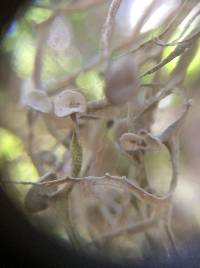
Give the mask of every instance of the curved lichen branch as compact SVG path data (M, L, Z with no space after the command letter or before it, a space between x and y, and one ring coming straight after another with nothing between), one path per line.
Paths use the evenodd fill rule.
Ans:
M180 19L180 14L182 13L183 9L184 8L187 1L188 0L185 0L180 7L178 11L175 16L173 16L169 23L167 25L164 29L157 37L151 38L143 42L137 46L133 48L124 54L122 55L120 55L120 57L124 55L130 54L131 53L135 53L142 49L144 49L148 47L149 45L153 44L155 39L163 39L168 33L171 29L175 28L175 26L179 23L182 18L182 16Z
M200 31L198 27L196 28L198 29L195 29L190 33L181 41L174 41L167 43L166 43L162 41L158 38L155 38L154 40L157 45L165 47L168 46L174 46L184 44L186 47L187 43L189 46L193 41L197 40L200 36Z
M101 54L100 54L91 59L87 64L70 75L66 75L61 79L48 86L47 90L49 93L51 95L55 93L65 87L69 85L76 80L76 79L81 73L86 72L95 68L101 64L103 60L103 58ZM135 41L135 32L128 40L128 41L123 42L115 47L112 51L112 55L118 53L123 50L132 46L133 42L134 39ZM130 53L134 53L142 49L146 48L149 44L153 44L155 39L151 38L150 40L146 41L140 45L136 48L130 50L126 53L121 54L119 57L123 56ZM174 23L175 25L180 14L179 11L177 14L168 25L164 30L158 37L159 38L163 38L168 31L172 27L173 29ZM114 57L114 60L118 59L118 57Z
M38 38L37 42L36 51L34 62L33 72L32 75L32 79L35 89L43 89L42 80L42 73L44 60L44 56L46 40L48 36L48 30L53 20L53 17L51 17L45 21L38 26Z
M149 98L144 104L141 108L137 113L138 114L133 114L133 116L129 116L129 117L132 122L132 123L140 118L143 114L147 112L151 109L158 104L158 102L168 95L174 90L175 86L175 84L169 83L168 85L159 91L154 95L150 97Z
M116 14L119 8L122 1L123 0L112 0L112 1L109 8L104 25L103 26L101 38L100 47L102 51L103 58L106 60L108 60L109 56L109 46L112 33L113 29L114 21Z
M88 113L90 111L100 110L108 107L112 105L109 103L108 102L106 98L101 98L103 99L95 100L90 102L89 101L87 105L87 109Z
M67 177L62 179L58 179L54 181L44 182L16 182L18 184L25 184L42 185L46 186L53 185L57 185L65 183L86 184L95 186L96 185L102 185L114 187L117 187L131 193L133 195L137 197L137 198L145 203L155 205L159 207L167 204L170 202L173 192L173 191L170 192L163 196L157 196L146 191L142 188L134 183L134 182L130 180L125 177L112 176L108 174L104 175L106 176L99 177L91 176L90 177L78 178Z
M153 74L154 73L160 69L173 60L177 57L181 55L190 47L191 43L187 43L189 42L185 43L182 43L178 45L177 46L169 55L170 56L168 56L155 66L143 74L141 77L143 77L147 75Z
M178 42L184 35L190 27L191 25L194 21L200 14L200 7L199 2L194 8L193 10L196 9L196 12L194 12L193 16L191 16L189 20L187 22L184 28L180 34L173 42Z
M172 218L173 204L171 201L171 203L167 209L164 213L163 217L161 218L161 222L160 222L162 225L166 234L166 236L168 240L170 246L173 250L178 256L178 252L177 247L176 240L172 227Z
M170 188L169 190L170 192L175 190L177 186L178 182L178 175L179 155L179 144L178 135L183 124L184 123L190 107L191 107L192 101L188 100L186 104L186 106L185 110L181 116L173 123L161 134L159 138L162 143L166 145L169 151L171 159L172 167L172 178L170 184Z
M192 104L192 99L188 100L185 106L185 110L181 116L165 130L163 132L159 137L160 141L163 143L169 142L172 138L177 136L184 122L187 115Z

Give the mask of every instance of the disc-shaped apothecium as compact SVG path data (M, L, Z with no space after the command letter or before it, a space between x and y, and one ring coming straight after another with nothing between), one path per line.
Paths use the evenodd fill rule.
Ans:
M86 112L86 100L84 96L81 93L74 90L71 90L67 89L63 91L56 96L55 97L53 101L54 103L54 112L56 116L61 117L65 117L75 113L82 113Z
M106 72L105 80L106 84L105 92L107 99L111 104L116 105L124 104L129 101L131 101L137 94L139 86L138 77L138 72L137 67L132 57L125 56L113 62L110 66Z
M50 99L45 92L38 90L33 90L29 92L26 97L26 105L37 111L44 113L50 113L52 109L52 104Z
M129 151L135 151L140 149L140 145L142 141L142 138L140 136L133 133L124 133L120 138L120 143L121 145L123 150L128 152Z
M131 133L124 133L120 138L120 143L122 147L123 150L128 152L129 151L143 150L148 151L157 151L161 149L162 144L160 140L156 137L144 130L143 130L137 134Z
M159 151L161 149L162 143L159 139L158 137L154 136L150 133L145 130L141 129L143 130L140 130L138 134L139 134L141 138L143 138L144 141L146 141L142 143L144 144L144 143L148 146L146 146L146 150L157 151Z

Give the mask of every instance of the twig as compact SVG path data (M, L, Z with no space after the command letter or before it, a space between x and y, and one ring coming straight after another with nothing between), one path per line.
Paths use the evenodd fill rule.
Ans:
M12 184L27 185L37 185L35 186L43 185L43 182L49 182L53 180L54 182L56 179L56 174L53 172L48 172L46 173L37 179L38 180L34 182L20 181L21 182L17 181L7 181L9 180L1 181L7 184Z
M187 51L181 56L180 57L176 66L172 72L170 77L177 83L175 84L180 84L184 81L188 68L188 67L192 61L196 54L198 47L198 40L194 40L194 41L191 45L190 49Z
M83 67L76 71L72 74L62 78L62 79L56 82L52 85L48 86L47 90L49 93L49 95L52 95L58 92L63 88L69 85L81 74L95 68L101 64L103 60L101 52L100 54L96 56L88 63ZM135 31L134 34L127 41L123 43L118 45L113 49L112 54L121 51L121 50L130 46L133 44L133 40L135 39L135 33L136 35ZM137 29L138 29L141 23L145 18L145 16L142 16L141 20L138 22ZM149 11L149 9L146 10Z
M72 220L71 213L70 199L71 195L74 185L75 184L72 184L66 196L67 200L66 204L66 208L67 224L65 227L71 243L73 244L76 249L80 249L81 247L80 240L75 228L75 226Z
M173 28L177 21L181 13L183 8L185 5L187 1L188 0L185 0L181 6L178 12L177 13L168 24L164 30L156 37L158 39L163 39L164 37L168 32L171 28ZM125 54L135 53L140 50L145 48L149 45L154 43L155 38L152 38L145 41L139 45L135 48L132 49L126 53Z
M54 11L59 11L72 12L76 12L83 11L85 10L101 4L103 4L107 2L106 0L81 0L79 1L75 1L78 3L71 4L64 2L61 3L56 5L56 6L44 4L39 4L35 3L31 6L39 8L48 9Z
M167 141L167 146L170 152L172 165L172 178L170 184L170 192L172 189L172 191L176 189L178 182L178 174L179 156L179 144L177 137L172 137L168 143Z
M106 98L102 98L102 99L97 100L89 102L88 102L87 106L87 110L88 112L92 112L97 110L101 110L107 108L109 108L111 105L107 100ZM140 87L159 87L164 85L161 83L150 83L148 84L141 84ZM161 94L159 98L162 98L163 94L162 96Z
M193 22L200 14L200 10L198 10L198 12L194 14L194 17L193 15L187 23L181 34L178 36L180 37L178 37L173 41L171 42L173 43L177 43L184 35L189 28L190 26ZM199 6L199 3L198 4Z
M48 28L52 21L52 18L49 19L42 23L37 27L39 27L38 32L38 36L36 52L35 58L33 71L32 76L32 80L35 87L35 89L41 90L43 89L42 82L42 72L44 59L43 57L45 45L48 34Z
M179 151L178 134L182 125L191 106L191 101L188 101L186 105L186 108L184 112L179 119L178 119L172 124L161 134L159 138L161 142L165 144L168 148L170 153L172 165L172 179L170 185L170 191L174 191L177 185L178 181L178 171L179 155Z
M172 228L171 224L172 216L172 211L173 209L172 204L171 204L168 211L167 222L164 222L164 227L166 231L167 236L169 240L171 247L174 251L177 255L178 254L178 250L176 245L175 238Z
M200 36L200 30L198 30L196 31L195 29L187 36L186 37L184 40L178 42L174 41L169 43L165 43L158 39L156 39L154 40L157 45L165 47L168 46L184 45L186 46L188 43L188 45L192 43L192 41L193 41L199 38Z
M175 43L179 41L177 40L180 40L184 35L187 31L193 22L200 14L200 7L199 2L193 9L197 8L197 10L191 18L189 19L184 28L180 34L172 43Z
M98 116L91 114L84 114L82 115L81 115L77 118L81 119L94 120L99 120L104 119L104 117Z
M156 219L154 215L148 219L144 220L144 221L133 224L129 224L128 226L118 228L118 229L107 232L95 238L91 241L86 244L89 245L109 239L115 238L125 233L127 233L130 235L138 234L138 233L146 231L146 229L147 229L154 226L156 223Z
M160 141L163 143L169 142L173 137L177 137L178 133L179 133L180 129L182 126L187 115L192 104L192 101L190 100L188 100L186 104L185 110L181 116L165 130L163 132L159 137Z
M192 44L190 43L183 43L185 44L181 44L177 46L174 50L174 51L171 52L169 56L168 56L158 64L146 72L142 75L141 76L141 77L145 77L144 76L152 74L160 69L173 60L177 57L184 53L189 47Z
M29 184L37 185L52 185L56 184L56 185L69 182L70 183L87 183L93 185L103 185L107 186L118 187L125 190L129 192L135 196L140 200L144 201L144 203L155 205L159 207L167 204L170 202L173 192L173 191L168 192L166 195L160 197L153 194L149 193L133 182L125 177L112 176L108 174L104 175L106 176L98 177L93 177L95 176L81 178L77 178L67 177L63 179L58 179L54 181L44 182L39 182L37 183L33 182L29 182ZM28 184L27 182L21 182L21 184ZM20 185L20 182L16 183ZM8 182L11 183L13 182Z
M149 98L138 113L131 119L133 122L143 115L146 112L154 106L162 99L168 95L172 93L171 92L174 88L176 86L171 83L169 83L166 87L161 90L155 95Z
M59 133L55 127L51 124L52 123L48 121L46 117L43 117L43 120L45 124L47 129L51 135L55 138L57 142L62 144L67 148L69 148L70 142L71 133L68 134L66 138L65 134L64 136L63 133Z
M108 102L106 98L102 98L102 99L96 101L92 101L87 104L87 109L88 113L90 111L100 110L108 107L112 105L109 103Z
M103 26L101 38L100 45L102 52L103 59L107 61L109 60L109 45L113 29L114 21L116 14L120 6L122 0L112 0L109 9L105 22Z
M48 91L50 96L53 95L58 92L63 88L71 84L79 75L92 69L96 67L102 62L102 57L101 59L100 55L95 56L90 62L83 67L76 71L70 75L68 75L60 80L56 82L52 85L48 86L47 91Z
M44 170L40 162L33 151L34 143L35 133L34 135L34 130L37 118L38 118L38 112L37 112L33 110L28 110L27 113L27 119L28 129L27 146L27 152L30 157L33 164L37 170L40 176L44 174Z
M49 92L49 96L59 91L63 88L71 84L80 74L88 71L96 67L101 64L103 59L102 58L100 54L95 57L85 66L76 71L72 74L62 78L62 79L49 86L48 85L47 91ZM182 9L184 5L187 0L185 0L182 6L177 14L168 25L164 31L157 37L159 38L163 38L163 37L168 31L170 29L175 25L178 19ZM129 40L121 44L116 46L113 50L112 53L116 53L122 50L123 49L128 47L132 45L135 38L135 34L133 34ZM131 53L135 53L139 50L144 48L149 44L153 43L153 39L149 39L151 40L146 41L140 45L138 47L128 51L127 53L123 54L124 55ZM121 57L122 55L118 56ZM114 58L117 59L118 57Z

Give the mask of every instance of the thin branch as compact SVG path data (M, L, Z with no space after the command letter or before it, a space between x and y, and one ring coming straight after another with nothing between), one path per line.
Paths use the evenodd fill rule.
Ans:
M62 79L49 86L48 86L47 90L49 93L49 95L52 95L58 92L63 88L71 84L80 74L88 71L95 68L101 64L103 60L101 54L99 54L83 67L76 71L72 74L62 78ZM182 9L187 1L188 0L185 0L176 16L175 16L165 29L158 37L159 39L163 38L166 33L167 33L169 29L173 28L176 23L179 23L179 17L181 13ZM113 49L112 53L116 53L122 50L131 46L132 46L133 42L135 38L135 34L133 34L127 41L123 43L118 45ZM152 37L150 40L146 41L140 45L138 47L131 50L124 54L119 56L120 57L126 54L133 53L135 53L140 50L143 49L150 44L151 44L155 41ZM116 60L119 57L115 57Z
M42 82L42 72L44 60L43 56L46 42L46 40L48 36L48 28L52 21L52 18L49 19L42 23L37 27L39 27L38 32L38 36L36 52L35 58L33 71L32 76L32 80L35 87L35 89L41 90L43 89Z
M107 62L109 59L109 46L112 34L114 24L114 20L117 12L119 8L122 1L123 0L112 0L109 9L105 22L103 26L101 38L100 45L100 47L102 51L102 56Z
M76 71L70 75L68 75L65 77L64 77L58 81L57 81L53 84L49 86L48 85L47 91L48 91L50 96L55 94L60 91L60 89L64 88L69 85L76 80L77 77L81 74L85 72L89 71L94 68L96 68L102 61L102 57L101 59L100 55L98 55L95 57L88 63L83 67Z
M193 41L197 40L200 36L200 30L198 30L194 29L184 40L178 42L174 41L170 42L171 43L166 43L160 40L155 38L154 40L157 45L162 46L164 47L169 46L184 45L187 46L187 44L190 45Z
M80 239L75 228L75 225L72 220L71 213L71 208L70 203L71 203L70 199L71 195L74 185L75 184L71 184L71 186L67 194L66 195L67 200L66 205L66 209L67 223L65 227L71 243L73 244L76 249L79 249L81 247L80 243Z
M186 76L188 68L188 67L194 58L198 49L198 40L194 40L194 42L192 42L190 49L183 54L179 59L177 64L176 65L176 66L172 72L170 76L176 83L177 84L181 84L184 80Z
M172 204L171 204L168 211L167 222L164 222L164 227L166 231L167 236L169 240L171 247L176 254L178 255L178 249L177 251L176 241L172 228L171 219L172 221L172 213L173 209Z
M70 183L81 183L85 184L86 183L92 185L103 185L107 186L118 187L125 190L129 192L145 203L155 205L159 207L167 204L170 202L173 192L173 191L168 192L166 195L162 196L157 196L146 191L132 181L128 179L125 177L112 176L108 174L104 175L106 176L99 177L91 176L90 177L78 178L67 177L63 179L58 179L54 181L33 183L29 181L29 184L37 185L56 185L65 183L69 182ZM21 182L21 184L28 184L27 182ZM19 182L16 184L20 184Z
M108 102L106 98L102 98L102 99L89 102L88 102L87 106L87 110L88 112L98 110L100 110L108 107L112 105L109 103Z
M172 28L177 24L177 20L178 20L187 1L188 0L185 0L181 6L179 10L176 14L171 20L165 28L156 38L157 39L163 39L168 32ZM150 45L154 43L155 38L152 38L145 41L136 47L130 50L123 55L126 55L131 53L135 53L142 49L144 49Z
M98 110L103 110L103 109L111 107L112 105L108 102L106 98L104 96L104 98L97 100L91 101L87 103L87 112L94 112ZM163 85L164 84L158 83L151 83L149 84L141 84L140 87L159 87ZM89 114L87 115L83 115L79 117L82 118L90 118L91 115L91 119L103 119L99 116L95 117L95 116ZM162 96L159 97L162 98Z
M171 159L172 167L172 179L171 179L169 191L172 192L176 189L178 182L178 175L179 155L179 147L178 134L182 125L185 120L185 119L190 107L191 107L191 101L188 101L186 105L186 108L184 112L181 117L172 124L161 134L159 138L167 147L169 151Z
M51 5L34 3L32 6L38 8L48 9L54 11L54 12L57 11L74 12L78 12L83 11L98 5L103 4L107 2L106 0L79 0L81 1L77 1L73 4L68 3L64 2L57 4L55 5L57 6Z
M30 109L27 113L27 119L28 129L27 146L27 153L31 159L32 162L36 169L37 169L38 173L41 177L42 174L43 176L44 170L40 162L35 154L33 150L34 145L35 133L34 133L36 121L38 118L38 112L31 110Z
M183 31L179 36L178 38L177 38L173 41L171 42L174 44L176 44L182 41L179 41L183 36L188 29L192 23L195 18L196 20L196 17L200 15L200 10L196 15L189 20L187 25L185 27Z
M100 54L94 57L91 61L81 68L73 73L73 74L67 76L54 83L53 85L48 86L47 90L49 93L49 95L52 95L58 92L63 88L69 85L74 82L74 81L79 75L83 73L91 70L95 68L100 65L103 61L103 58L101 52ZM134 33L127 41L123 43L118 45L113 49L112 54L114 54L132 45L135 38L136 33L134 31ZM136 28L138 30L142 23L145 18L144 14L141 19L139 21ZM145 10L149 12L149 9ZM151 7L153 6L151 5L150 5Z
M135 121L150 109L154 106L162 99L168 95L171 94L172 90L174 90L174 89L176 85L171 83L169 83L166 87L161 90L155 95L149 98L138 113L131 119L133 123Z
M177 137L178 133L179 133L180 129L182 126L189 111L190 106L191 108L192 102L191 100L188 100L186 104L185 110L181 116L165 130L163 132L159 137L160 141L163 143L169 142L173 137Z
M193 8L196 9L197 9L193 16L189 19L184 28L180 34L173 42L174 43L179 41L177 40L180 40L184 35L187 31L193 22L200 14L200 7L199 3Z
M192 43L183 43L185 44L181 44L176 47L168 56L155 66L140 76L143 77L144 77L144 76L152 74L159 70L159 69L163 67L167 64L173 60L177 57L181 55L188 49L191 44Z
M46 117L43 117L43 120L45 124L47 129L51 135L55 138L58 143L62 144L67 148L69 148L70 143L71 133L68 134L66 138L66 135L63 135L63 133L60 133L51 123Z
M118 229L107 232L95 238L91 241L86 244L89 245L93 244L97 242L101 242L105 240L115 238L126 233L130 236L131 235L137 234L143 232L152 227L155 225L157 220L156 220L155 216L153 216L148 219L144 220L144 221L133 224L129 224L128 226L118 228Z

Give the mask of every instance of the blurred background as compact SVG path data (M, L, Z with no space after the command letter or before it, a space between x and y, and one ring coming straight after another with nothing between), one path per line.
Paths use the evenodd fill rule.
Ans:
M33 182L46 173L55 169L59 178L71 174L72 157L69 145L71 136L72 122L65 118L58 119L51 115L31 113L28 96L32 90L42 89L50 98L67 88L79 90L85 96L88 103L93 103L105 97L106 77L100 53L100 44L102 29L112 1L94 0L52 1L42 0L32 2L24 13L10 25L5 37L0 58L0 165L4 167L4 179L16 182ZM177 246L191 239L200 230L200 186L199 182L200 144L199 134L200 130L200 98L199 91L200 49L197 37L188 51L173 60L151 75L140 78L141 90L136 101L144 104L147 99L155 94L176 77L181 77L180 82L168 95L160 100L154 112L150 127L152 134L158 135L177 119L183 112L184 99L185 95L194 101L180 132L180 161L178 173L179 181L174 195L173 204L172 226ZM178 18L165 37L164 42L182 41L195 30L199 32L200 8L198 1L165 0L126 0L122 1L115 17L110 47L112 61L127 53L137 62L140 76L166 57L174 50L174 46L160 46L153 42L148 46L134 51L141 43L160 35L173 19ZM81 243L86 243L89 249L101 248L115 255L143 257L151 251L166 250L167 245L162 246L165 236L155 227L151 227L148 236L144 230L132 236L126 233L99 243L92 243L95 237L131 222L140 221L136 208L130 208L132 200L123 190L98 186L94 189L76 187L71 197L71 217L75 224ZM101 120L80 120L81 143L83 150L83 161L80 176L102 176L106 173L133 178L139 176L127 159L117 148L115 138L124 125L118 125L127 113L127 104L120 106L114 106L92 112ZM7 184L2 182L4 189L37 227L46 229L51 233L67 239L65 211L67 205L63 197L57 204L36 213L28 213L24 207L24 199L32 185ZM168 191L172 170L169 153L165 147L158 152L147 153L145 157L145 167L151 190L161 195Z

